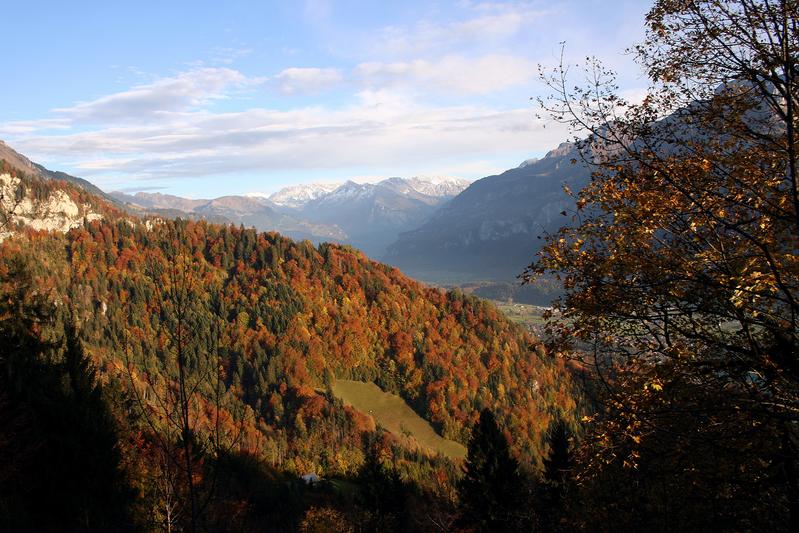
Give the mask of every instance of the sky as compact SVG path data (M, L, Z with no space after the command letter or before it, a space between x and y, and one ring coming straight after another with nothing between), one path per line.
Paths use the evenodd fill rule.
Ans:
M224 2L167 0L118 2L81 0L75 2L27 0L4 5L4 81L0 83L0 138L35 162L88 179L105 190L161 192L195 198L258 192L269 193L291 184L348 180L370 181L393 176L454 176L473 180L511 168L528 158L539 157L570 137L564 127L539 114L534 98L546 94L537 69L556 66L563 41L567 62L579 62L592 54L618 72L622 93L638 94L647 82L626 49L643 38L643 18L650 4L644 0L552 0L540 2L298 0L285 2L228 0Z

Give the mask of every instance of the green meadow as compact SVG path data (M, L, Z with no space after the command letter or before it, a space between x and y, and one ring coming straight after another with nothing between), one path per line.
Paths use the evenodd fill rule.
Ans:
M463 459L466 454L466 448L460 443L444 438L437 434L430 424L415 412L411 408L400 396L382 391L376 384L358 381L337 379L332 387L334 394L348 404L359 410L372 416L376 423L398 436L412 436L415 441L424 447L454 459Z

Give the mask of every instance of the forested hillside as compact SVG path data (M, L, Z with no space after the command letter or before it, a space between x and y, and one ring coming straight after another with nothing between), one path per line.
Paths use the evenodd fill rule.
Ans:
M83 328L87 341L110 359L118 359L124 330L131 330L129 350L156 353L160 324L157 300L158 275L176 261L185 261L191 275L191 298L200 304L198 329L205 330L221 320L220 344L230 388L262 417L275 416L275 408L265 400L278 389L322 388L335 376L377 382L384 390L401 394L449 438L465 441L467 428L482 407L500 407L517 439L526 457L537 460L538 441L557 405L568 411L572 403L555 361L538 356L532 347L535 341L507 320L490 304L455 293L444 293L409 280L394 269L371 261L354 249L324 244L315 249L309 242L295 243L276 234L259 234L251 230L189 222L163 223L149 229L122 221L115 224L93 223L65 236L65 260L76 281L68 289L70 299L85 322ZM203 352L210 353L217 348L207 345Z

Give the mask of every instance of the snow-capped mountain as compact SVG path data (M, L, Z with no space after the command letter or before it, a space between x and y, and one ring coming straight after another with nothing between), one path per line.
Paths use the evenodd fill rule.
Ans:
M363 198L373 193L375 185L367 183L363 184L348 180L331 191L325 194L321 194L308 203L314 202L314 206L335 204L339 202L345 202L349 200L354 200Z
M389 187L399 193L407 196L454 197L467 187L471 182L460 178L450 177L423 177L401 178L395 177L386 179L376 183L360 183L350 180L344 183L323 183L303 184L286 187L268 196L253 192L251 196L265 196L273 203L280 206L296 209L300 209L310 202L325 199L325 203L355 198L361 198L373 194L377 187Z
M442 197L454 197L468 187L471 182L464 179L453 177L423 177L415 177L405 180L412 188L418 192L429 196Z
M315 183L311 184L303 184L286 187L267 197L274 204L286 207L298 209L302 207L309 202L326 195L332 192L341 186L341 183Z
M536 164L539 160L539 158L535 158L535 157L526 160L521 163L517 168L523 168Z
M469 181L452 178L403 178L393 177L374 183L357 183L349 180L332 191L304 204L298 211L303 218L321 224L338 226L345 231L351 244L362 249L370 256L379 257L384 253L387 245L392 242L403 232L417 227L441 205L448 201L469 185Z

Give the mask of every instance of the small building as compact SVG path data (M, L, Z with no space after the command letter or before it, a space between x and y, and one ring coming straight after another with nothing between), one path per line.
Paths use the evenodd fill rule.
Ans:
M306 473L301 476L302 481L307 485L313 485L319 483L322 479L315 473Z

